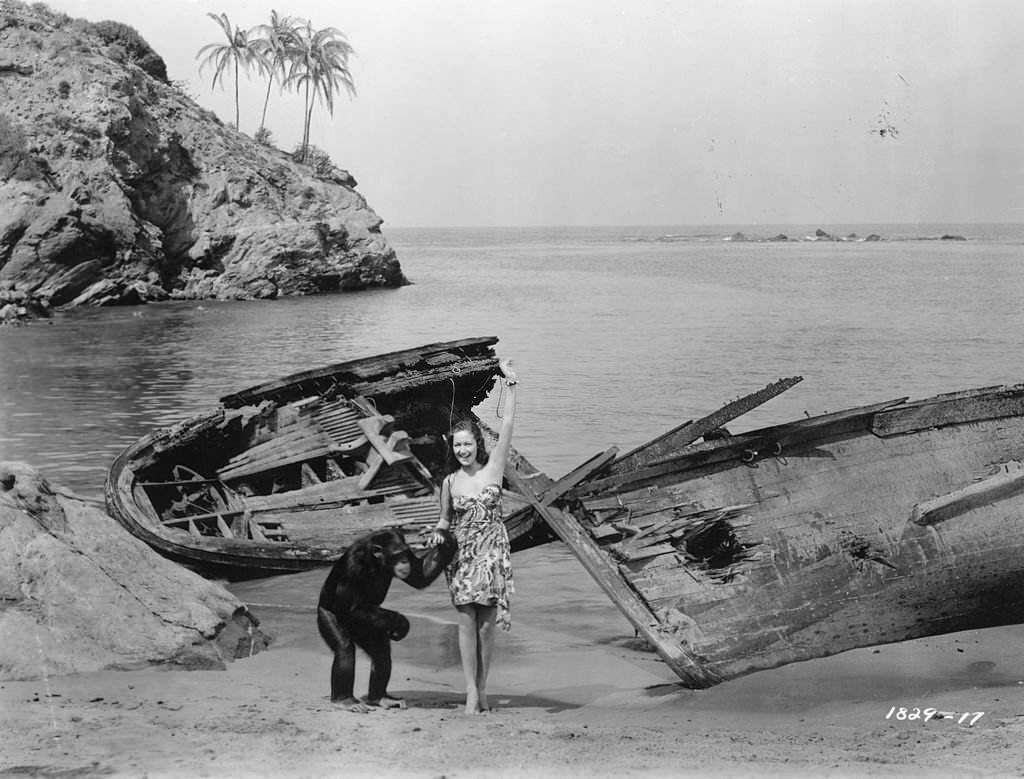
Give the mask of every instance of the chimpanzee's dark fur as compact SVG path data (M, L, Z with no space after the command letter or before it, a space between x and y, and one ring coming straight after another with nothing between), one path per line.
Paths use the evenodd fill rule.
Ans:
M408 560L411 572L403 581L421 590L436 579L455 555L457 544L450 532L442 530L443 542L419 556L409 548L402 533L395 528L370 533L353 543L333 566L321 590L318 605L318 627L321 635L334 653L331 674L331 700L339 703L358 704L353 693L355 670L355 647L360 647L369 655L371 663L367 703L371 705L386 704L405 705L386 693L392 670L390 642L403 639L409 631L409 622L401 613L380 607L389 590L396 563Z

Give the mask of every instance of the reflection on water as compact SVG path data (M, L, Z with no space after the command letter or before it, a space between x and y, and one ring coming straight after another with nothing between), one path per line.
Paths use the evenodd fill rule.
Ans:
M940 242L754 244L640 241L633 231L396 231L390 237L413 284L407 288L258 303L188 302L66 313L47 323L0 330L0 459L27 460L85 497L101 500L106 470L122 447L149 432L209 408L220 396L263 381L331 362L449 339L496 334L501 356L514 358L522 381L515 445L555 478L613 443L622 451L783 376L803 375L806 381L729 427L734 431L906 395L917 397L965 388L1024 381L1024 354L1018 344L1024 325L1024 275L1019 272L1020 240ZM880 695L904 683L920 690L1024 677L1019 660L1001 654L1007 637L1022 638L1017 628L960 635L981 641L952 651L945 639L904 644L761 673L699 698L709 703L731 695L795 701L817 694ZM600 646L633 653L633 631L565 549L554 545L515 555L518 592L513 601L514 631L498 644L506 662L540 662L547 650ZM324 571L237 585L242 598L267 605L256 610L281 641L319 647L313 608ZM390 599L413 616L417 639L400 647L434 668L456 663L452 611L442 584L421 593L396 585ZM479 411L493 423L498 398L490 398ZM860 235L887 230L854 228Z

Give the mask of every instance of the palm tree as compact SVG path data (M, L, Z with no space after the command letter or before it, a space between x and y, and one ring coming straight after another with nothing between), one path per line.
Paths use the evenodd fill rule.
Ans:
M287 65L292 51L297 47L301 22L292 17L281 17L276 10L272 10L270 23L258 26L249 32L257 36L252 42L255 52L255 62L268 78L268 85L259 127L259 131L264 128L270 93L275 77L279 74L283 85L287 72Z
M247 71L255 56L253 42L248 39L248 33L240 28L232 26L224 12L219 15L208 13L209 17L218 23L223 31L228 43L213 43L203 46L197 54L197 59L206 55L200 65L200 74L206 65L213 65L215 69L212 84L214 88L218 81L223 81L224 72L233 64L234 70L236 115L235 128L240 130L239 117L239 84L240 70L243 66Z
M305 100L303 137L301 147L301 159L305 162L309 145L309 134L312 111L317 97L321 99L333 117L334 94L339 86L344 86L351 97L357 93L348 66L348 57L355 52L340 31L332 27L314 31L308 20L303 28L299 30L292 53L287 83L303 90Z

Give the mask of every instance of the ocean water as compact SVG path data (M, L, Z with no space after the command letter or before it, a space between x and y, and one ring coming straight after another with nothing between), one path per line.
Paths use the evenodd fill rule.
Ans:
M606 228L385 229L412 284L401 289L259 302L183 302L61 313L51 321L0 330L0 459L26 460L88 499L102 500L104 474L118 451L141 435L208 408L222 395L284 374L344 359L437 341L484 335L499 336L498 354L513 360L522 381L514 445L555 478L610 444L625 450L783 376L801 375L805 381L729 426L733 432L851 406L990 385L1024 383L1024 225L733 225ZM512 606L517 629L500 644L505 662L525 661L554 642L636 650L631 628L559 543L515 555L519 592ZM282 642L317 643L308 612L323 576L314 572L236 586L244 598L264 605ZM444 588L415 593L396 586L392 595L398 608L412 609L424 625L442 625L417 645L426 663L458 663ZM818 226L837 236L878 234L883 241L763 240L782 233L796 240L812 235ZM501 398L494 396L478 411L494 422ZM938 240L944 234L964 236L964 241ZM727 240L740 231L750 240Z

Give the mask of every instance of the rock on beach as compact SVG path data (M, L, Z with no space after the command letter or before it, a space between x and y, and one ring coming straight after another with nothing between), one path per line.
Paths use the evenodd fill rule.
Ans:
M227 590L161 557L101 510L51 482L26 463L0 462L0 680L27 680L74 673L162 666L189 669L222 669L237 656L248 656L266 647L270 639L259 629L258 620Z

